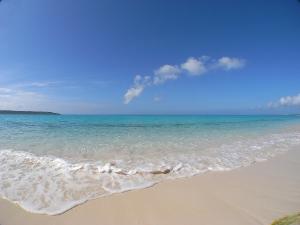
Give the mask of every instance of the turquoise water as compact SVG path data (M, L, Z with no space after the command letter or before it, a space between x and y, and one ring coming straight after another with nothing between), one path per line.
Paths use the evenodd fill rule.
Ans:
M93 159L97 155L96 159L101 159L101 152L120 151L154 151L153 147L147 145L152 145L156 142L160 142L158 148L166 143L177 145L188 140L195 138L205 141L214 140L214 138L223 138L244 135L254 135L295 123L300 121L300 116L71 116L67 115L59 116L28 116L2 115L0 118L0 143L1 149L11 149L21 151L28 151L38 155L49 155L60 156L76 159Z
M24 208L32 212L52 214L60 213L87 200L115 193L133 189L148 187L162 180L190 176L209 171L218 171L229 170L264 160L300 145L300 116L193 116L189 115L141 116L84 116L66 115L58 116L0 115L0 195L19 204Z

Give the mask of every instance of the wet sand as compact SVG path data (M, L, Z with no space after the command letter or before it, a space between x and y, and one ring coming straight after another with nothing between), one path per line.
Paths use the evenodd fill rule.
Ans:
M52 216L33 214L25 211L18 206L0 198L0 225L7 225L72 225L97 225L101 224L106 225L197 225L201 224L208 225L268 225L275 219L282 216L300 211L300 148L298 148L264 162L257 163L247 167L225 172L212 172L188 178L165 181L150 188L122 193L97 199L78 206L60 215Z

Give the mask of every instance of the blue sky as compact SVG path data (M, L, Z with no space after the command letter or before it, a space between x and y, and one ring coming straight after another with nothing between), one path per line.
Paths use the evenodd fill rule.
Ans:
M57 111L63 113L117 113L232 113L236 114L261 113L300 113L300 3L296 0L259 1L237 0L178 1L140 0L121 1L111 0L100 1L66 0L55 1L47 0L3 0L0 4L0 109L33 110Z

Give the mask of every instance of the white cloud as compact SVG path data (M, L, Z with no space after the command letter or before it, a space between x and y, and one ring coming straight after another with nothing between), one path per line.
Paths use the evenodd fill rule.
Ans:
M193 57L189 57L186 61L179 66L177 65L171 65L167 64L162 66L158 69L154 71L154 73L152 77L147 76L147 80L146 77L136 76L134 83L131 88L127 90L124 96L124 103L127 104L131 102L135 98L139 96L144 90L146 86L155 85L159 85L164 83L169 80L174 80L178 79L180 75L185 71L190 75L197 76L207 73L214 70L230 70L239 69L245 66L246 62L244 59L226 57L222 57L217 60L211 58L207 56L202 56L198 58Z
M55 83L56 82L34 82L30 84L29 85L29 86L38 87L45 87Z
M191 75L200 75L206 72L207 70L206 66L205 65L205 60L200 58L198 59L197 59L193 57L189 57L186 62L182 64L181 63L181 68L185 70Z
M216 64L216 67L223 68L221 69L228 70L237 69L241 68L245 66L245 60L237 58L223 57L221 57Z
M73 98L67 98L65 99L52 97L41 94L37 92L28 91L23 89L10 87L0 87L0 110L13 110L36 111L50 111L62 113L81 113L85 114L95 112L104 112L109 106L104 106L103 103L91 102L86 101L81 99Z
M133 98L137 97L141 94L144 89L144 86L134 86L136 87L129 88L124 96L124 103L126 104L130 103L130 100L131 102Z
M178 78L181 72L177 65L175 66L166 64L166 65L161 66L158 70L155 70L154 75L153 82L155 85L159 84L163 84L165 81L170 80L174 80Z
M12 91L13 93L13 90L9 88L1 88L0 86L0 97L1 95L10 94Z
M21 110L40 110L42 104L46 97L42 95L34 92L21 90L19 89L4 88L0 88L0 109Z
M300 106L300 94L293 96L289 96L281 97L278 101L269 103L268 105L269 107L273 107L290 106Z
M143 77L139 75L136 75L134 79L134 83L132 87L128 89L124 96L124 104L126 104L130 103L133 99L137 97L143 92L144 88L148 85L150 85L150 78L149 76L145 76Z
M181 68L185 70L191 75L198 76L196 75L201 75L210 71L211 70L215 70L219 69L228 70L239 69L245 66L245 60L237 58L223 57L222 57L217 60L211 59L211 58L207 56L203 56L199 58L189 57L185 63L181 64Z
M46 81L44 82L33 82L23 83L19 83L12 85L14 88L32 88L30 87L37 88L41 88L55 85L56 84L61 83L57 81Z

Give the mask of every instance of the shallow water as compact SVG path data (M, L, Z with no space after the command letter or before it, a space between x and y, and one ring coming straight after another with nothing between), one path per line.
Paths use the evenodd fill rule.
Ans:
M38 213L57 214L90 199L128 190L147 187L166 179L190 176L208 171L223 171L249 165L258 161L266 160L295 146L300 146L300 116L294 116L76 116L66 115L60 116L0 115L0 196L17 203L27 210Z

